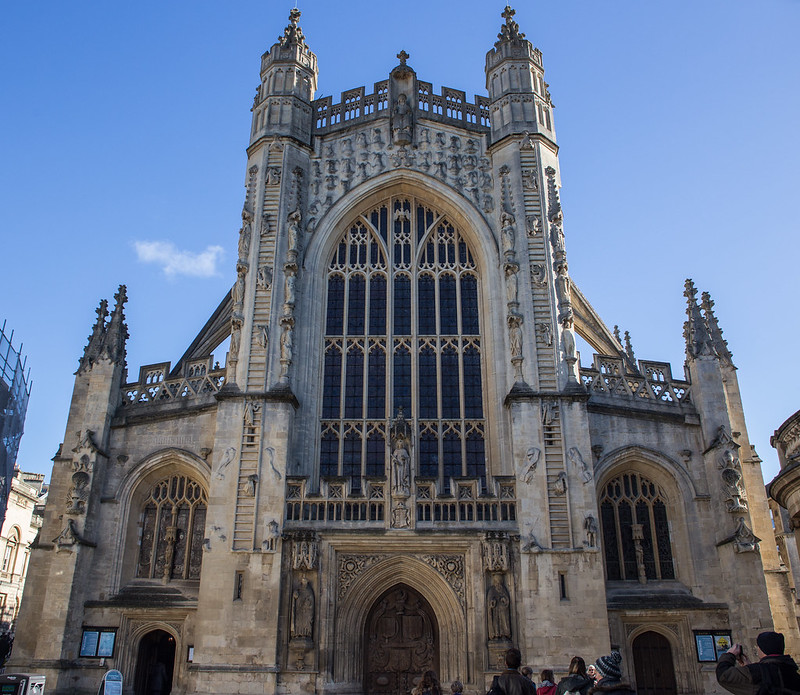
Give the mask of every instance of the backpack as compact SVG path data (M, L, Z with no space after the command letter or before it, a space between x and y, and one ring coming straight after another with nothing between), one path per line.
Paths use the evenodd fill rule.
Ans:
M756 695L800 695L800 691L791 689L785 687L780 667L772 664L757 664L760 666L761 682Z

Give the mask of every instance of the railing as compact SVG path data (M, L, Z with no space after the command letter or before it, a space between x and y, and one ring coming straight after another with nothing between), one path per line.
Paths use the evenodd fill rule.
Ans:
M348 478L323 478L319 493L308 490L308 478L288 478L285 514L286 522L317 523L353 522L376 527L385 527L390 517L390 498L385 478L366 478L362 490L351 492ZM451 490L437 495L437 481L430 479L417 479L415 483L415 495L403 501L414 508L413 515L418 528L451 524L492 524L500 522L516 522L515 486L513 477L495 478L496 495L488 495L483 491L481 479L459 479L451 481Z
M593 368L581 368L580 373L582 382L589 394L623 398L674 406L691 402L690 382L673 378L669 363L646 361L639 361L639 372L633 372L622 358L595 354Z
M362 87L341 92L341 102L333 105L331 96L319 98L313 102L315 133L321 134L347 127L355 123L371 121L388 112L389 106L388 79L374 84L374 93L366 95ZM418 81L417 108L417 115L439 121L456 124L480 132L488 131L490 124L489 99L476 94L475 103L466 102L466 92L443 87L441 95L434 94L431 83Z
M204 395L217 393L225 383L225 369L216 365L212 366L212 357L204 359L188 361L184 368L184 375L169 380L170 362L148 365L140 368L139 381L125 385L122 390L121 408L165 403L177 401L183 401Z

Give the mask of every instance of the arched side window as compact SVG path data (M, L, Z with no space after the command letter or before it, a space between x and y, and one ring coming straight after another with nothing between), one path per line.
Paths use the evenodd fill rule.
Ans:
M675 573L667 511L668 501L663 488L636 472L629 472L612 479L603 488L600 499L602 534L608 580L642 580L675 579Z
M477 271L472 252L454 223L440 212L410 197L391 198L363 212L343 235L328 265L319 469L321 477L348 476L353 491L361 490L361 477L385 475L389 422L400 412L413 429L416 475L446 481L451 477L478 477L486 487L485 434Z
M186 476L174 475L155 484L145 499L141 515L141 539L137 573L137 578L157 578L165 581L181 579L199 579L202 559L202 546L207 505L206 493L199 483Z
M13 574L16 563L17 556L20 539L20 535L17 528L13 526L7 540L4 552L2 566L2 571L11 574Z

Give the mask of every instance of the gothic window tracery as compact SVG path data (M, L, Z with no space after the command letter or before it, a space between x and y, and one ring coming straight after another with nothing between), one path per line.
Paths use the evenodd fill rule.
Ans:
M607 576L607 580L644 580L675 579L675 574L668 518L668 499L662 487L637 472L627 472L613 479L604 486L600 499L601 524Z
M199 579L202 557L202 547L207 504L206 492L199 483L186 476L174 475L155 484L145 499L141 514L141 537L137 573L137 578L155 578L164 580Z
M360 214L341 238L328 267L319 476L349 476L352 491L360 490L362 476L383 475L388 448L388 425L401 409L413 432L416 475L440 479L444 483L451 477L479 477L485 480L485 435L477 268L471 250L455 224L439 211L410 197L388 199Z

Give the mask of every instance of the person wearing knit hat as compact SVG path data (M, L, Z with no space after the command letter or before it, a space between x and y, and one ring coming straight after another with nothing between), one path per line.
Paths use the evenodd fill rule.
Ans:
M622 660L621 654L617 651L613 650L610 655L598 657L595 662L595 668L600 678L592 688L588 691L589 695L596 693L603 693L603 695L636 695L629 682L622 680L621 664Z
M780 693L785 690L800 691L800 675L798 667L790 656L784 654L785 642L783 634L771 631L759 633L756 639L758 662L750 663L745 655L741 644L735 644L720 656L716 669L717 682L734 695L755 695L760 692L763 686L767 686L764 692Z

